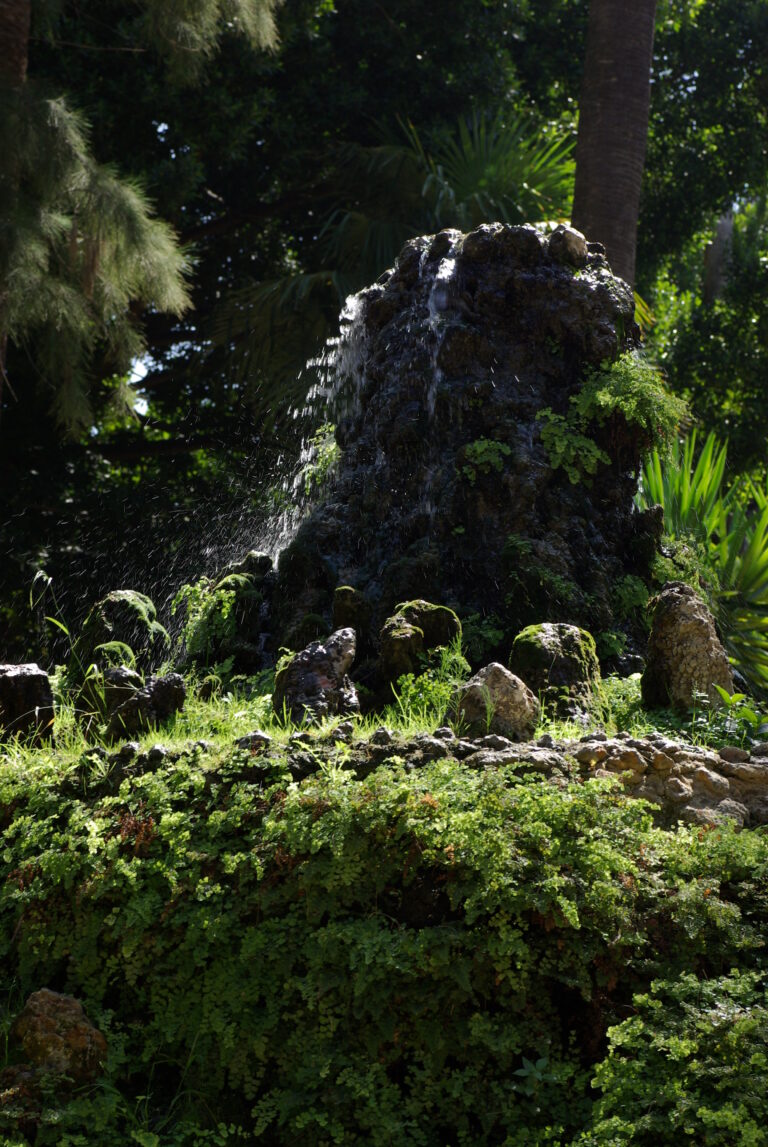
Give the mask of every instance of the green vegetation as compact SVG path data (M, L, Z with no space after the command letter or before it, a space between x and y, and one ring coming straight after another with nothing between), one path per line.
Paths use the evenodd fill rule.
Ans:
M768 689L768 496L749 479L738 478L726 483L727 448L710 433L696 458L696 431L675 446L669 458L664 460L653 450L643 466L638 504L642 509L656 503L663 506L665 531L673 540L682 541L694 552L730 658L752 687L763 695Z
M662 451L671 440L686 411L685 404L667 390L658 371L648 362L632 351L588 374L580 389L571 398L567 415L557 414L548 407L538 412L537 419L543 420L541 438L553 468L564 468L572 484L589 481L601 465L616 464L637 469L641 455L653 446Z
M171 610L174 615L183 607L184 615L182 638L185 653L193 663L210 667L216 675L230 672L234 664L233 645L239 629L244 624L244 612L254 613L261 601L261 596L254 587L252 577L246 574L230 573L215 581L205 576L192 584L183 585L173 599Z
M726 1091L739 1070L759 1072L763 1018L760 983L768 858L764 836L753 832L653 829L641 803L625 799L610 780L556 786L525 778L516 765L479 773L448 759L411 771L394 758L360 781L345 770L342 745L311 778L296 784L277 755L264 769L248 751L189 748L159 769L109 776L96 756L85 755L73 769L48 753L5 762L0 775L6 874L0 905L6 1017L40 983L72 991L110 1039L105 1080L72 1096L49 1094L36 1144L152 1143L157 1146L249 1142L256 1134L273 1143L373 1142L553 1144L599 1141L610 1121L626 1137L634 1103L642 1136L647 1097L659 1089L664 1104L687 1103L687 1090L672 1086L665 1049L692 1047L680 1062L699 1101L686 1120L720 1120L724 1144L739 1107L757 1117L760 1089ZM673 1121L649 1123L657 1143L679 1143ZM637 1016L622 1023L634 994ZM609 1028L608 1055L597 1049ZM659 1014L654 999L670 1000Z
M504 469L504 458L512 454L511 448L507 444L490 439L479 439L465 446L462 451L463 461L461 473L471 485L475 484L478 472L486 476L494 472L499 473Z

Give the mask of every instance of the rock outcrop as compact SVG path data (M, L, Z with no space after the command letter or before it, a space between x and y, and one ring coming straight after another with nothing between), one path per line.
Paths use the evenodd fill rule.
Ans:
M455 612L451 609L422 600L399 604L396 611L385 623L379 636L379 670L381 679L386 683L395 682L403 674L420 672L422 655L431 650L447 646L462 634L461 624Z
M71 996L61 994L44 988L31 994L12 1025L11 1034L27 1064L51 1074L62 1076L77 1084L91 1082L102 1073L107 1051L107 1044L104 1036L88 1019L79 1001Z
M652 614L652 627L648 642L646 666L641 681L643 704L649 708L671 706L688 709L693 706L695 693L707 695L711 703L717 705L720 699L714 686L718 685L730 693L734 692L733 674L726 653L717 635L712 615L701 597L686 583L669 581L649 604Z
M366 596L374 634L399 602L420 598L448 604L462 614L495 617L508 645L523 626L547 619L575 623L596 633L612 628L611 584L628 573L645 576L656 545L657 518L633 511L637 440L616 413L595 439L606 459L592 484L573 484L563 468L555 468L542 440L541 410L564 414L591 371L634 345L635 331L631 288L612 275L600 247L563 228L547 238L532 227L492 224L465 235L452 230L408 242L393 268L347 304L341 338L319 388L330 399L313 417L336 420L341 457L335 482L280 556L271 625L277 647L286 631L304 616L330 618L335 588L348 585Z
M36 741L50 738L53 732L54 708L51 686L47 673L34 663L0 665L0 740L16 735Z
M347 674L354 660L356 651L356 635L352 628L335 631L326 639L310 643L305 649L295 655L276 673L273 697L273 708L280 717L285 712L295 723L320 721L327 716L359 712L360 707L356 691Z

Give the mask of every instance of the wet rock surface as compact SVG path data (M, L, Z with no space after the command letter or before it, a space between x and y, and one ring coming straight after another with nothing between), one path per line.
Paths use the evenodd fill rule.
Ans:
M37 741L52 737L54 715L53 697L48 674L35 663L0 665L0 740L17 735Z
M711 704L718 704L720 699L714 685L719 685L729 693L734 693L733 674L724 649L717 635L713 617L703 600L691 587L681 582L668 582L649 604L652 614L652 627L648 642L646 665L641 681L643 704L649 708L671 705L681 708L692 708L696 692L708 695Z
M276 713L281 716L284 711L296 722L321 720L325 716L359 712L359 703L356 691L347 675L356 655L356 637L354 629L346 628L334 632L326 639L311 643L276 673L273 697L273 706Z
M335 587L348 585L366 597L375 634L399 602L420 597L459 608L465 614L497 615L509 643L522 626L547 619L577 623L595 633L611 627L610 584L628 573L644 574L654 553L657 533L654 517L633 512L634 459L611 444L634 436L608 435L598 443L611 459L590 487L572 484L562 469L553 470L541 439L540 411L547 407L562 415L589 372L634 344L632 290L612 275L601 251L565 228L546 238L531 227L493 224L464 235L453 230L408 242L393 269L349 303L331 377L323 388L334 392L322 417L335 419L342 458L335 483L280 557L273 603L273 633L279 638L300 616L331 616Z

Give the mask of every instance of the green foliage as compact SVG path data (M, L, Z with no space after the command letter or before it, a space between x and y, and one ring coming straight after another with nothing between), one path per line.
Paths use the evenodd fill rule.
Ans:
M634 575L627 575L613 582L611 590L611 602L615 617L620 621L633 620L643 615L649 599L649 592L644 582L638 577Z
M765 1142L765 1093L768 1082L768 998L762 973L735 971L706 980L684 973L679 979L654 981L649 992L633 998L633 1016L609 1031L610 1053L597 1070L595 1083L602 1093L597 1105L594 1127L576 1142L587 1147L666 1144L697 1143L727 1147L758 1147Z
M190 302L184 280L188 265L168 225L156 219L139 185L98 164L89 150L87 125L59 99L43 98L30 88L3 93L0 102L0 149L7 175L0 186L5 236L0 263L3 303L0 313L0 341L8 338L33 356L43 377L53 389L57 420L72 433L89 427L92 419L88 396L90 363L99 342L107 346L113 373L124 373L145 346L128 313L132 301L181 315Z
M685 540L696 553L729 657L754 689L764 693L768 690L768 499L763 491L747 479L737 479L725 485L727 446L709 434L695 464L696 431L675 446L669 459L664 461L654 450L643 465L637 503L641 509L659 503L664 509L665 530L673 539Z
M475 484L478 471L487 476L493 472L500 473L504 467L504 458L512 454L511 448L507 444L490 439L479 439L466 445L462 452L464 463L461 468L461 473L471 485Z
M548 455L550 466L554 469L563 468L571 483L575 485L581 483L591 485L590 477L596 473L600 464L610 465L610 458L592 439L579 431L573 419L555 413L548 407L537 413L537 420L544 420L540 432L542 443Z
M462 642L467 658L474 664L481 662L488 652L498 645L504 637L505 633L501 619L495 614L485 614L476 613L468 616L462 620Z
M655 444L661 449L670 441L685 413L685 404L666 390L658 371L634 352L627 352L614 361L588 374L579 390L571 396L568 414L560 415L546 407L537 414L537 420L542 420L541 437L553 468L564 468L571 483L588 482L600 465L615 462L622 466L637 467L641 453Z
M466 679L470 672L470 665L462 653L462 637L457 637L449 645L437 647L425 656L426 668L419 674L403 674L393 688L395 703L383 711L382 718L385 723L395 724L404 729L433 728L446 723L452 693L457 685Z
M764 437L761 430L765 417L765 392L763 383L768 359L768 333L762 305L768 274L768 208L764 188L755 188L751 197L739 197L730 239L718 244L719 267L715 267L715 250L709 247L715 235L718 219L711 217L703 228L660 274L655 285L655 309L661 320L653 336L653 350L675 392L686 396L698 421L731 443L731 466L741 471L764 466Z
M172 600L171 611L174 615L183 605L185 612L182 636L186 653L192 660L201 665L210 665L213 657L228 653L228 645L237 633L239 610L259 604L262 596L254 589L252 576L232 573L225 576L216 581L204 576L196 582L182 586Z
M54 760L39 755L35 769L6 760L0 772L4 833L0 896L0 956L8 1011L41 984L72 992L109 1039L106 1079L89 1091L49 1097L37 1142L105 1147L119 1141L174 1147L266 1139L273 1144L394 1143L553 1146L602 1129L606 1119L632 1117L618 1106L637 1103L639 1121L655 1110L644 1099L654 1081L668 1103L701 1093L691 1112L719 1109L712 1095L765 1111L762 1065L763 1017L754 999L768 913L768 842L761 834L683 827L671 833L652 828L641 802L627 800L611 780L556 786L526 777L517 765L479 772L447 759L415 769L393 760L357 781L338 755L307 781L294 784L278 755L265 762L243 750L206 756L195 748L158 770L136 771L108 787L92 772L76 780ZM623 1024L613 1032L613 1053L600 1065L600 1035L626 1016L626 989L648 993L653 981L680 984L687 985L658 1015L636 1001L645 1034ZM677 1039L696 1040L696 1053L678 1061L686 1085L675 1089L667 1058ZM589 1079L596 1071L603 1093L593 1122ZM714 986L737 962L742 975L718 995ZM706 1027L680 1006L705 1001Z
M323 423L309 440L307 446L309 458L301 471L300 480L306 497L310 497L320 491L329 479L339 459L341 451L335 440L335 426L330 423Z

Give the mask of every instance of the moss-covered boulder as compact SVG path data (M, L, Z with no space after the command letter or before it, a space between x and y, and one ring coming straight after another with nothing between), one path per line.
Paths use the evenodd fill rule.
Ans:
M381 678L386 682L396 682L402 675L418 672L421 658L425 650L424 634L421 628L408 622L398 614L387 620L380 634L379 669Z
M120 589L109 593L92 607L73 646L69 669L70 678L81 682L85 677L89 666L95 664L100 667L129 662L134 658L139 668L147 668L157 661L167 649L170 641L167 631L158 620L156 607L149 597L134 590Z
M461 635L461 622L453 609L420 599L399 604L396 613L385 622L380 634L379 668L382 679L387 682L395 682L401 675L419 672L422 655L431 650L446 646Z
M574 625L547 622L526 627L515 637L508 667L523 679L529 687L558 712L565 715L587 702L600 678L600 671L594 639L590 633Z

